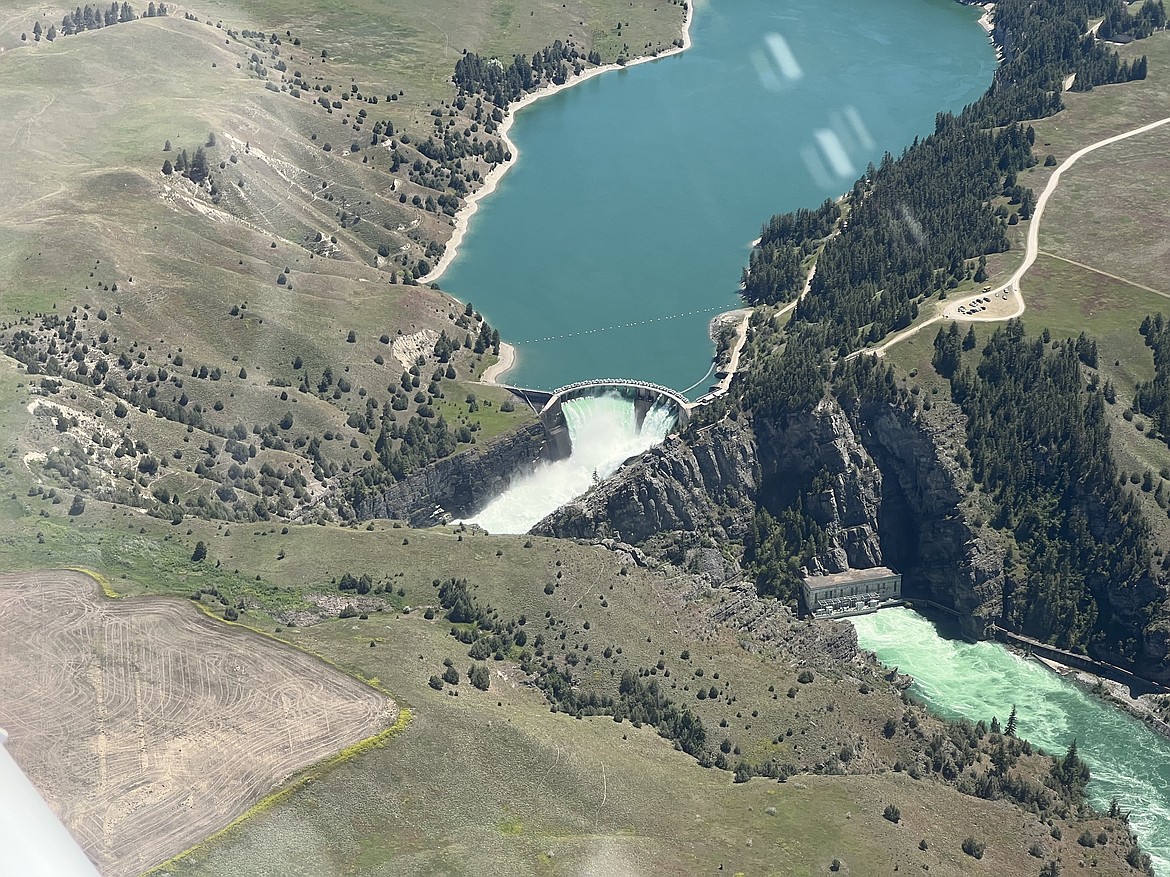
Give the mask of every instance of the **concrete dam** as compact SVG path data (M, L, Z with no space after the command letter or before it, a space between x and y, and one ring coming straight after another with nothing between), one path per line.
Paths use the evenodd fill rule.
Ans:
M547 459L557 460L569 457L573 451L572 435L565 414L565 404L574 400L605 396L621 398L633 404L635 430L641 432L651 411L666 409L673 415L675 428L685 427L689 422L692 403L672 389L649 382L619 379L597 379L570 384L550 392L520 387L506 386L508 390L530 406L538 415L545 430L548 443Z
M614 473L623 463L660 443L671 432L690 421L690 403L674 390L647 382L627 380L592 380L569 385L551 392L511 386L507 388L537 413L545 433L545 446L539 462L530 470L513 478L508 488L466 520L494 533L523 533L558 507L587 492L593 486Z

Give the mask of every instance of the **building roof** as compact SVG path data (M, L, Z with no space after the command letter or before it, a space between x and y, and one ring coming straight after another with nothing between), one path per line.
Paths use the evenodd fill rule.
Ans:
M863 583L870 581L900 575L887 567L874 567L863 569L850 569L843 572L826 575L814 576L806 575L804 579L805 585L811 589L816 589Z

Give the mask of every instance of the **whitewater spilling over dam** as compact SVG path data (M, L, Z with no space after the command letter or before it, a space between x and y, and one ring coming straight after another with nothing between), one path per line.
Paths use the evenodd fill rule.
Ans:
M507 489L466 521L493 533L523 533L559 507L588 491L591 487L614 473L623 463L662 442L671 431L689 420L688 402L672 390L638 382L600 381L579 383L550 393L513 389L538 411L546 433L550 454L531 471L515 478Z

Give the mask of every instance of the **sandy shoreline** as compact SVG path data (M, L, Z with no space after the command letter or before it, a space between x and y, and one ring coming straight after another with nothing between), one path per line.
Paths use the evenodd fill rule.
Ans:
M501 178L519 159L520 151L508 135L518 112L542 99L609 71L625 69L683 52L691 46L690 28L694 17L693 0L684 5L684 20L681 47L674 46L655 55L649 55L630 60L624 65L613 63L591 68L559 85L550 85L527 94L519 100L512 102L498 130L499 134L507 149L513 155L511 161L502 163L487 174L481 187L468 196L463 207L456 213L454 230L443 254L430 273L417 280L422 285L436 282L455 259L471 219L477 210L479 201L494 192Z
M984 14L980 18L978 22L983 29L990 35L994 33L993 15L995 7L995 3L982 4L984 10Z
M516 347L501 341L500 348L499 360L484 371L479 379L479 383L495 385L499 383L499 379L507 372L514 367L517 358Z

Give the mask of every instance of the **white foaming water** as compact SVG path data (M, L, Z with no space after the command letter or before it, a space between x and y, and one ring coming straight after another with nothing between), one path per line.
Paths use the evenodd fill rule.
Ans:
M556 509L588 491L596 481L612 475L625 460L660 443L675 424L676 416L670 406L656 404L647 414L640 431L637 427L634 403L614 393L566 401L562 408L571 439L572 453L567 459L540 465L530 474L517 478L509 488L466 522L477 524L492 533L522 534Z

